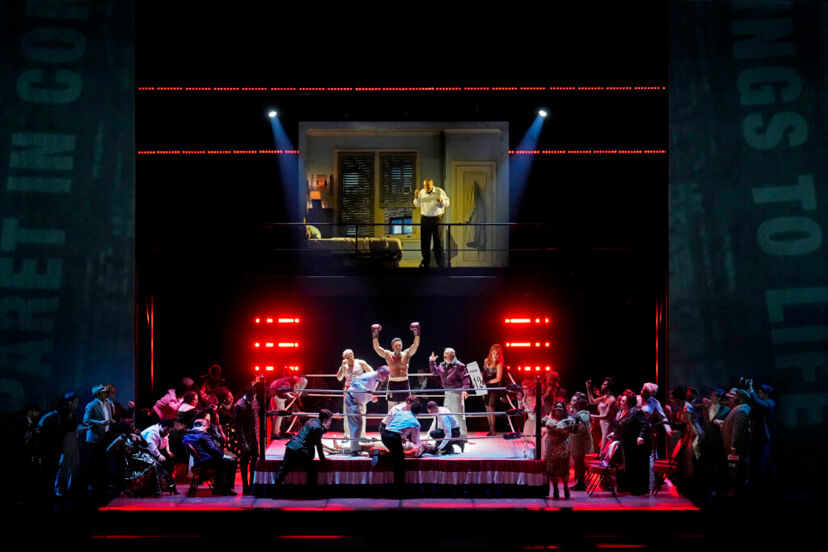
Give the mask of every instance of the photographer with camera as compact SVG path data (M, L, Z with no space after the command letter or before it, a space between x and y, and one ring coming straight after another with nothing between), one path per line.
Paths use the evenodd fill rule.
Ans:
M770 459L770 447L771 435L769 425L769 419L775 410L775 402L770 396L773 392L773 387L767 384L760 385L758 390L754 390L752 378L745 381L748 395L748 403L751 407L749 420L751 435L750 443L751 469L751 482L754 490L767 491L768 485L772 482L774 467Z

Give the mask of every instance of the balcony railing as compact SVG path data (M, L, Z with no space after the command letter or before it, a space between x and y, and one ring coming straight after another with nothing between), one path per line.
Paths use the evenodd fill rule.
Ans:
M397 256L397 261L408 253L416 255L416 263L420 260L420 241L418 233L392 234L390 223L361 223L318 222L314 223L265 223L260 226L265 247L269 252L301 255L306 254L318 260L327 256L340 258L349 267L368 263L377 266L392 266L382 262ZM538 263L553 253L634 252L636 247L613 246L595 247L555 244L561 238L559 229L548 223L440 223L443 228L443 247L446 266L498 267ZM310 239L306 226L313 226L322 231L323 239ZM365 232L367 228L382 229L380 235L372 236L373 232ZM419 227L420 223L411 222L404 226ZM387 240L399 239L398 245ZM475 261L467 260L474 255ZM274 239L267 239L270 233ZM468 254L464 261L463 254Z

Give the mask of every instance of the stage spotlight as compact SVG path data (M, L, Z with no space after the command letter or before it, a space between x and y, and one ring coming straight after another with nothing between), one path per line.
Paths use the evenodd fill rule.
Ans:
M270 110L267 115L268 115L269 118L275 118L278 114L276 110Z
M538 114L542 117L544 117L544 118L548 116L548 111L542 108L538 110Z

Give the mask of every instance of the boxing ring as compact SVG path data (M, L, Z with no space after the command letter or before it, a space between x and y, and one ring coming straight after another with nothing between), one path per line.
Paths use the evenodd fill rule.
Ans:
M482 432L470 432L460 439L466 442L464 453L444 455L426 453L418 457L406 456L404 494L409 497L460 498L542 498L548 495L548 484L540 454L540 424L536 424L535 434L528 435L512 432L502 435L487 436ZM272 440L258 461L253 481L253 495L260 498L386 497L399 492L393 486L393 471L390 455L374 451L368 456L351 456L347 450L350 438L340 432L326 432L322 440L327 449L325 462L315 459L316 485L310 485L307 472L301 469L289 473L281 486L274 483L288 441ZM444 392L456 389L412 389L411 394L419 398L442 397ZM343 389L302 389L309 396L331 397L343 395ZM369 431L360 441L363 447L382 446L378 433ZM435 419L435 414L425 412L418 416L422 427L426 427ZM523 411L513 408L505 412L494 412L496 416L523 416ZM434 442L427 430L421 428L421 443ZM488 416L491 412L464 412L467 418ZM381 419L386 415L369 413L363 416L369 419ZM293 412L294 416L315 416L312 412ZM377 390L372 394L383 397L387 390ZM514 386L499 388L514 393ZM539 403L534 414L540 420ZM308 378L330 376L307 374ZM335 414L334 419L341 418L343 413ZM420 374L411 374L412 379Z

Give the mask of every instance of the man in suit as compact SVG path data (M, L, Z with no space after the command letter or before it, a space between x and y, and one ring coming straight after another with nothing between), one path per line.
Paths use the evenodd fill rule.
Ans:
M734 388L727 395L732 405L731 411L721 424L721 428L724 450L727 455L731 481L730 494L737 495L742 494L749 467L749 454L750 440L749 423L751 407L747 404L749 396L745 390Z
M712 492L717 494L727 490L727 463L721 430L721 426L731 409L722 401L726 400L724 388L715 388L710 392L709 397L703 404L701 417L705 433L705 454L708 460L704 463L708 470L708 481Z
M440 377L443 388L453 390L445 392L444 405L452 413L456 415L459 423L461 436L467 437L468 433L465 418L462 414L465 410L465 401L468 397L468 389L472 388L470 376L465 365L457 359L455 350L449 347L444 350L443 361L438 366L435 362L437 358L433 351L429 359L429 370L435 376Z
M107 392L107 398L106 400L109 404L114 416L116 422L120 422L127 420L134 419L134 408L135 406L133 401L128 402L127 407L117 401L117 388L114 384L110 383L106 384Z
M233 411L237 437L241 452L239 459L243 489L243 494L252 494L252 487L256 465L259 455L259 446L256 428L256 418L253 403L256 392L255 387L249 386L242 397L235 403Z
M111 429L115 419L111 404L107 402L107 389L105 385L98 385L92 388L93 399L84 408L83 425L87 427L85 442L88 452L90 477L86 479L91 482L96 500L100 501L104 500L108 489L108 458L106 454L106 449L111 439Z
M213 490L213 495L233 496L237 494L233 489L237 463L235 459L225 455L223 450L218 447L213 439L207 432L211 423L209 418L199 418L194 421L193 428L186 433L183 440L183 444L192 446L197 456L194 460L196 467L212 469L216 472Z

